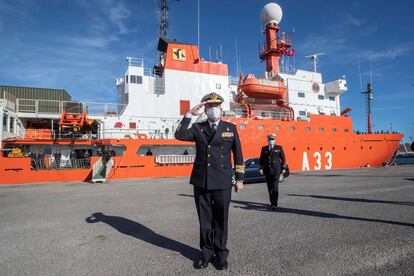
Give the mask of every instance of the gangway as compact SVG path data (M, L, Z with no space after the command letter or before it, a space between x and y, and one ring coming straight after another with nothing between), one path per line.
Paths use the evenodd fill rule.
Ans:
M105 163L103 162L103 158L98 159L93 165L92 178L91 182L93 183L97 183L98 182L103 183L107 181L108 180L108 176L112 169L114 163L114 159L112 157Z

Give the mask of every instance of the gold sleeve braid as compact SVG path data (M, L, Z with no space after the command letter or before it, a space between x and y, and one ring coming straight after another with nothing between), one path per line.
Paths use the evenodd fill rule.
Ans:
M245 172L245 168L244 165L237 165L235 166L236 172L237 173L244 173Z

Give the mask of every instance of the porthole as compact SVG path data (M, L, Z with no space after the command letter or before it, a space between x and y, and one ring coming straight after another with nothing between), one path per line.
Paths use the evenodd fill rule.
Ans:
M337 129L336 128L332 128L332 132L337 132Z
M245 129L246 128L246 124L240 124L239 128L240 126L240 129Z
M290 126L290 131L295 131L295 126Z
M282 128L278 125L276 125L275 128L275 130L280 130Z
M310 127L306 127L305 130L306 132L310 132L311 130L311 128Z
M320 133L321 132L324 132L324 128L320 127L322 128L319 128Z
M258 128L259 130L263 130L265 128L264 125L258 125Z

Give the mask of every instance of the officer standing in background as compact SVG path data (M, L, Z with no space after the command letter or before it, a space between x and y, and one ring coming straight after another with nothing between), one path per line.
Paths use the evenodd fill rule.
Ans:
M267 135L268 145L264 146L261 151L259 164L260 166L260 172L266 176L267 185L269 194L270 201L270 205L272 209L276 209L278 205L278 191L279 181L280 175L286 173L286 162L285 155L283 149L280 145L275 145L276 134L271 134Z
M221 104L224 99L216 93L211 93L204 96L201 103L190 110L181 121L175 133L175 139L195 142L196 150L196 155L190 181L194 188L194 195L200 227L200 247L202 251L202 257L196 265L197 269L207 268L215 255L214 262L216 269L221 270L227 269L228 265L227 259L229 251L226 247L228 234L228 220L229 206L231 198L232 178L231 152L233 152L236 178L235 191L239 193L243 188L244 165L241 145L236 126L232 123L221 120L222 112ZM208 118L206 122L195 123L189 128L192 116L202 115L202 106Z

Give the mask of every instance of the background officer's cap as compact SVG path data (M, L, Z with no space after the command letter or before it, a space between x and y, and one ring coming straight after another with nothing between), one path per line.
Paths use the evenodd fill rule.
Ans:
M204 96L201 100L201 102L212 103L220 103L220 104L224 101L223 97L218 94L214 92L213 92Z
M277 135L273 133L271 133L267 135L268 140L270 138L271 138L275 139Z

